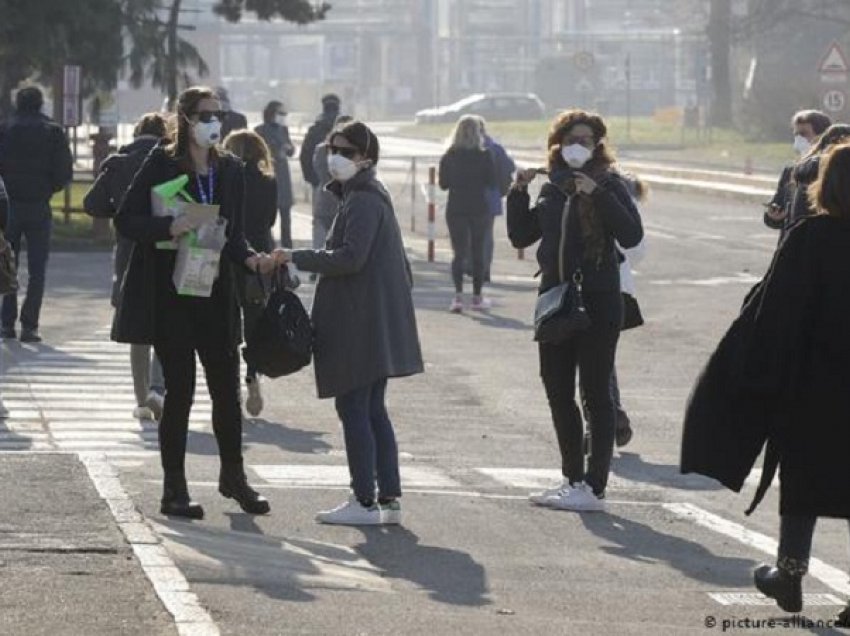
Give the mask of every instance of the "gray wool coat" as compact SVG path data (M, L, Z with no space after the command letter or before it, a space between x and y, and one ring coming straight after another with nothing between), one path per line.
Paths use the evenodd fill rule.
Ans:
M337 397L385 378L409 376L424 371L412 297L412 279L399 227L389 194L370 168L361 172L343 185L336 183L329 186L342 201L325 250L295 250L291 258L299 269L320 274L312 310L315 332L314 365L319 398Z

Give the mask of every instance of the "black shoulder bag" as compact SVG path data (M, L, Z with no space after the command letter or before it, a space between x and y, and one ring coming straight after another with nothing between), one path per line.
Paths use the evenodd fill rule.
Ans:
M563 344L579 333L589 328L591 323L582 299L582 273L580 267L575 271L570 281L566 281L564 259L570 203L570 197L568 197L564 206L561 223L561 234L559 246L559 276L560 284L539 295L536 303L534 317L535 341L550 344Z

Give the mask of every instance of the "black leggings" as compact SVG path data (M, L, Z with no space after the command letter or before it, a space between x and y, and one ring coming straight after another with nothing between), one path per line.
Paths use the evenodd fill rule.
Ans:
M464 264L470 258L473 283L473 295L480 295L483 284L485 266L484 259L484 251L485 241L492 218L488 212L484 214L469 215L463 214L447 214L446 219L449 231L454 257L452 263L452 276L456 293L461 294L463 289Z
M614 364L622 314L622 300L618 291L611 293L584 293L585 302L592 326L566 343L557 345L540 343L539 348L541 374L551 411L562 459L562 474L571 483L585 481L597 495L605 492L614 448L616 414L610 388L610 382ZM589 413L589 424L593 441L586 471L583 450L583 422L575 398L577 368Z
M800 569L800 573L805 573L811 553L812 541L817 520L815 516L797 515L782 515L781 519L778 555L780 564L788 563L789 559Z
M159 437L162 466L165 472L183 472L184 466L190 412L196 387L196 350L204 369L209 392L212 402L212 422L222 464L242 464L242 418L240 400L239 363L237 348L220 341L212 341L201 332L194 347L191 343L181 343L172 339L155 343L155 350L162 364L166 391L163 414L159 424Z

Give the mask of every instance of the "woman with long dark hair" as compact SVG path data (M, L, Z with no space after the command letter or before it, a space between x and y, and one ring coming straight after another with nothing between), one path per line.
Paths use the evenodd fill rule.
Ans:
M141 166L114 219L117 230L135 244L122 289L113 334L114 340L134 344L152 344L163 366L166 392L163 414L159 424L159 440L164 479L161 513L202 519L204 509L190 498L184 469L189 417L195 389L196 353L202 363L213 406L212 421L221 459L219 490L223 496L235 499L246 512L258 514L269 512L269 502L250 487L244 471L242 453L242 417L240 404L238 345L241 339L241 324L233 270L269 272L275 267L273 259L250 250L243 232L244 167L241 161L218 147L223 115L214 91L205 87L192 87L180 94L176 108L176 137L170 145L156 147ZM157 248L156 243L180 237L196 228L196 223L187 216L153 216L151 201L152 187L188 174L187 189L196 201L219 206L219 214L226 222L226 242L217 275L210 298L179 295L172 280L176 261L176 251Z
M291 219L291 209L293 205L293 196L289 158L295 154L295 147L291 139L287 119L288 115L282 102L274 100L268 103L263 111L263 123L255 127L255 132L261 136L270 150L277 186L277 207L279 212L281 225L280 234L282 247L292 248Z
M540 294L579 275L583 281L584 299L591 326L563 342L539 342L540 368L561 452L563 481L559 486L530 496L532 503L573 511L601 511L613 453L616 414L609 387L623 315L617 244L626 249L638 244L643 235L640 217L624 179L615 168L615 159L606 145L607 129L601 116L577 109L560 114L553 123L548 138L548 182L544 184L533 207L526 187L540 170L520 170L507 202L509 239L515 248L527 248L540 240L537 257L541 272ZM574 395L577 369L589 412L592 443L586 468L582 451L583 423Z

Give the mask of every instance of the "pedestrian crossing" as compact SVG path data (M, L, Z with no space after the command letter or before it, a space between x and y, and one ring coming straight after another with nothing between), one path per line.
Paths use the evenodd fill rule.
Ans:
M15 363L9 363L9 356L5 356L0 383L0 397L9 417L0 421L0 451L36 451L105 452L111 455L130 455L151 453L157 451L157 425L155 421L132 418L132 411L135 404L129 358L129 346L109 341L109 328L96 330L88 339L71 341L55 348L40 346L35 354ZM190 418L190 431L211 431L211 405L203 375L199 370L197 377L196 399Z

